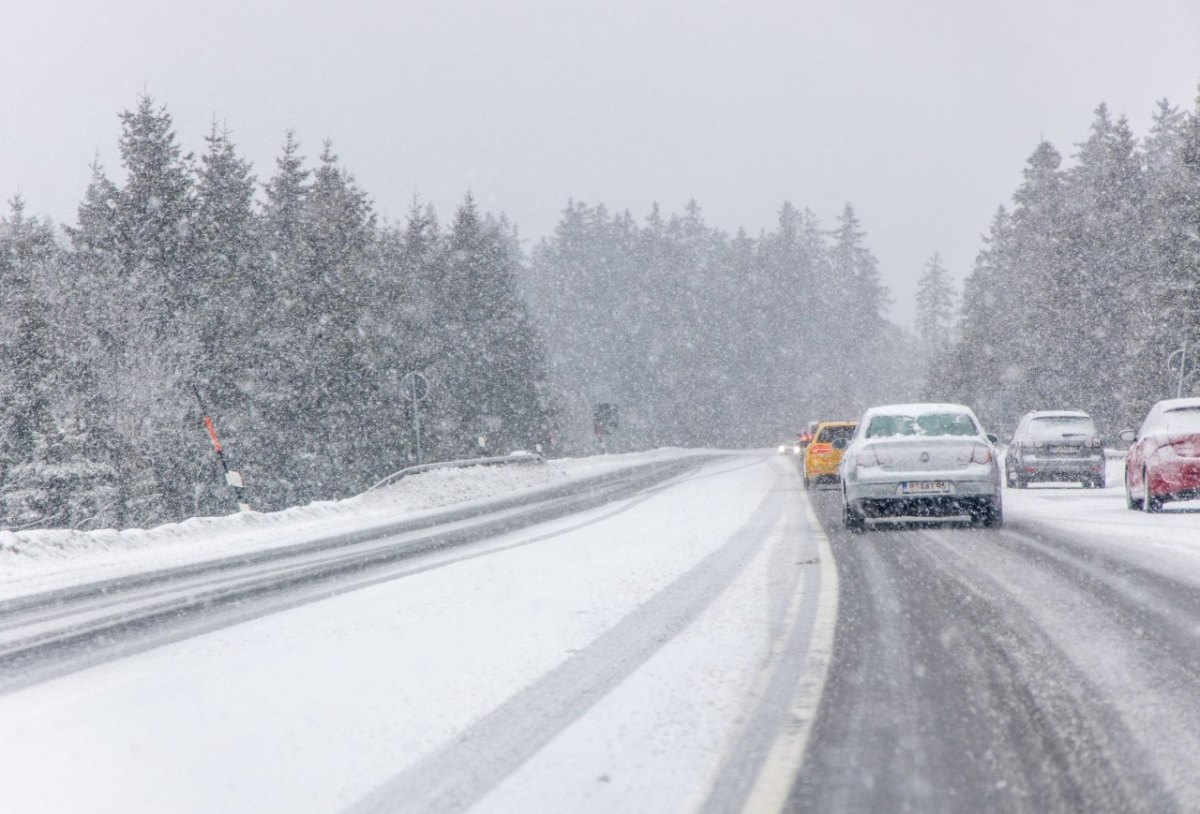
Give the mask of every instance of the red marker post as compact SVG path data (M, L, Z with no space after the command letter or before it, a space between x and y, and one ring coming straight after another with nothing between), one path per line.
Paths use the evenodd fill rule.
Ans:
M233 488L239 511L245 512L251 510L243 498L243 482L239 473L229 468L213 422L207 411L197 386L192 385L203 415L203 423L208 433L217 456L224 470L226 483Z

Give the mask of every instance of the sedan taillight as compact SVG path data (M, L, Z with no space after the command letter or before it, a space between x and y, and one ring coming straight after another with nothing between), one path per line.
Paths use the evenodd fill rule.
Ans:
M992 452L990 448L982 444L974 444L972 447L960 449L957 459L960 465L964 465L970 463L984 464L992 462Z
M971 458L971 462L979 464L986 464L991 462L993 458L991 449L983 444L976 444L972 451Z

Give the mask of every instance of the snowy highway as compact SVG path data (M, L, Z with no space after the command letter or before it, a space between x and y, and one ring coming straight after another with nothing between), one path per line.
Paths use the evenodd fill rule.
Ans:
M0 605L0 786L11 811L382 812L427 811L1196 811L1200 698L1200 513L1189 503L1152 516L1125 510L1122 490L1048 486L1005 491L1007 524L999 530L935 526L844 532L836 490L803 491L793 458L760 452L678 453L595 459L581 476L541 475L543 484L364 526L343 517L340 533L82 582L68 573L23 594L12 580ZM503 479L494 472L453 476Z

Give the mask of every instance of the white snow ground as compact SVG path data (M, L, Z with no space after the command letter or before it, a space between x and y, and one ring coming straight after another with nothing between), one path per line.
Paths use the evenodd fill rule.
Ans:
M1124 486L1124 459L1109 459L1106 475L1107 488L1088 491L1074 484L1033 484L1025 490L1005 489L1004 496L1006 516L1014 520L1027 519L1084 537L1089 543L1101 550L1109 550L1150 570L1178 579L1182 578L1200 585L1200 500L1165 503L1163 512L1151 514L1126 508Z
M485 811L571 811L689 810L703 803L769 661L780 610L794 589L785 579L817 554L792 462L756 453L711 465L652 496L623 501L491 541L490 546L536 537L538 542L469 559L255 620L0 696L0 784L5 810L26 812L105 811L334 811L356 803L404 770L449 748L454 755L424 773L451 772L458 761L477 774L510 757L472 747L470 734L498 710L545 741L527 736L513 747L529 751L480 802ZM672 630L666 622L677 609L649 617L630 634L653 643L650 658L639 662L611 632L703 568L713 554L728 567L705 571L722 586L695 618ZM575 708L570 686L534 693L526 708L512 703L560 670L600 671L629 662L614 684ZM542 477L567 478L646 459L646 455L551 465ZM141 537L134 552L89 552L111 573L131 561L165 563ZM354 509L309 507L318 523L368 522ZM247 528L216 534L211 520L203 524L213 546L246 546ZM32 571L40 585L73 575L70 570ZM187 538L186 529L149 532L165 542ZM484 479L531 478L479 472ZM254 518L222 521L254 528ZM734 547L748 526L756 533ZM312 530L301 517L293 528ZM194 557L196 543L180 543Z

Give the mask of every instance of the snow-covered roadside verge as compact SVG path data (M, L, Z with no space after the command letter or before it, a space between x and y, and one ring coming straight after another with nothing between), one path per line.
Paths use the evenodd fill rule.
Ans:
M415 518L504 496L513 496L639 464L712 453L706 450L661 449L648 452L552 460L543 465L491 466L433 470L410 476L388 486L344 500L319 502L274 513L249 512L221 517L195 518L150 529L104 530L84 532L70 530L0 531L0 599L71 585L275 548L391 524L401 518Z
M1151 514L1126 508L1124 485L1124 459L1109 459L1106 474L1108 487L1097 490L1083 489L1073 484L1033 484L1027 489L1004 489L1005 515L1017 527L1024 520L1063 531L1085 539L1091 544L1158 573L1200 584L1200 500L1164 504L1164 512Z

